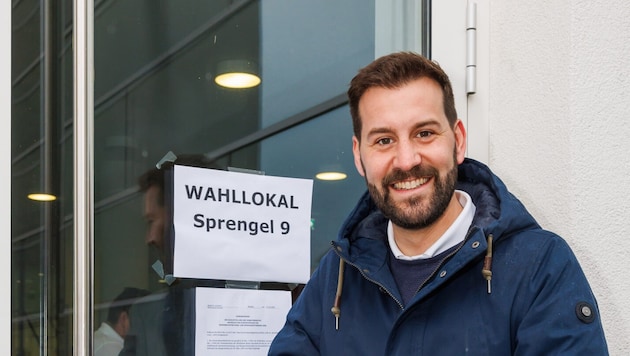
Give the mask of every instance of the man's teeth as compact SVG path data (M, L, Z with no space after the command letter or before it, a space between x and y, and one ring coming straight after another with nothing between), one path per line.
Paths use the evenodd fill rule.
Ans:
M395 185L393 185L395 189L405 189L403 190L413 189L421 185L426 183L428 180L428 178L422 178L420 179L416 179L411 181L399 182L393 184Z

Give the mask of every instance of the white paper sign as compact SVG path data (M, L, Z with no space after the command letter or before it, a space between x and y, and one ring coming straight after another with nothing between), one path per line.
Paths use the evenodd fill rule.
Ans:
M209 355L244 356L267 355L272 340L285 323L287 313L291 306L291 292L287 291L207 288L196 288L196 313L195 356Z
M253 281L268 281L298 283L306 283L310 275L310 223L313 180L268 176L174 165L174 202L173 221L175 233L173 271L175 277Z

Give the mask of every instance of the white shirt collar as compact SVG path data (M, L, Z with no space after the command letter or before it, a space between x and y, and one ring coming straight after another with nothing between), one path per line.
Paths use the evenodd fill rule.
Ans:
M124 342L124 340L108 323L104 322L100 324L100 328L96 331L101 333L101 334L109 339L114 340L118 342Z
M453 223L437 241L422 254L414 256L407 256L402 253L395 242L393 234L393 228L391 220L388 222L387 233L390 247L393 254L397 259L406 260L426 259L437 255L460 243L464 240L472 222L475 214L476 208L470 196L466 192L456 189L455 194L459 202L463 208L459 215Z

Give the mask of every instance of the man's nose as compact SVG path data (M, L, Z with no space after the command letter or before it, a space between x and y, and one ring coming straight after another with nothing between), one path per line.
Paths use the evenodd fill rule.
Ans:
M418 148L409 140L403 140L398 142L395 152L394 166L404 171L407 171L416 166L420 165L422 160L420 152Z
M152 231L148 231L145 237L145 241L146 245L150 246L159 247L160 238L156 233Z

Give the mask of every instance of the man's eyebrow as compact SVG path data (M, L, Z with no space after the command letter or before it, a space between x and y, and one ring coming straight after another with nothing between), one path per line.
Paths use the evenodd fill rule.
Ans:
M414 125L414 129L417 129L429 126L436 126L441 127L442 125L439 120L435 119L430 119L423 121L419 122Z
M440 121L436 119L428 119L416 123L413 127L413 130L416 130L427 127L432 126L443 127ZM394 131L388 127L375 127L369 131L366 135L368 138L373 135L392 133Z
M371 129L367 134L366 137L370 137L372 135L382 134L387 133L391 133L393 130L388 127L379 127Z

